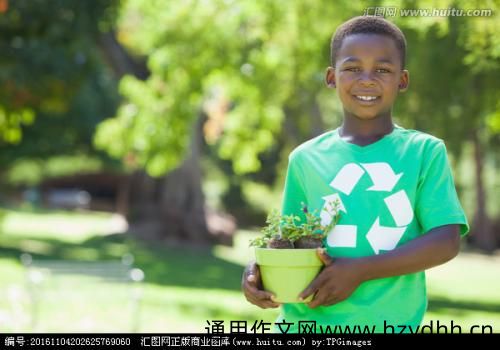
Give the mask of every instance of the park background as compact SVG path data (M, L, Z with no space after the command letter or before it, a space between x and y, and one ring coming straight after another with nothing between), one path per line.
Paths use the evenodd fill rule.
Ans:
M299 144L339 125L342 111L335 93L324 85L331 36L338 24L356 15L381 14L401 27L407 38L410 89L399 98L394 114L396 123L406 128L417 129L445 139L459 195L472 227L459 256L447 264L428 271L429 311L424 322L456 323L467 333L471 325L490 325L500 333L500 207L500 151L500 7L498 1L457 1L197 0L175 1L137 0L0 0L0 332L128 332L204 332L216 320L223 320L228 333L231 321L272 322L278 310L261 310L246 302L240 290L242 267L253 257L247 241L256 235L270 209L279 209L288 153ZM38 261L62 261L79 264L126 260L144 273L143 283L110 284L80 277L33 278L22 263L22 253ZM400 15L403 9L444 9L440 15ZM488 15L454 16L445 9L492 10Z

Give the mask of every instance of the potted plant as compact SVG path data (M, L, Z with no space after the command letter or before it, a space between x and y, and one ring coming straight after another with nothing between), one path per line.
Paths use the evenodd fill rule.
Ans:
M273 292L276 302L287 303L309 302L312 297L302 300L298 300L298 295L307 287L320 271L323 265L317 254L316 249L323 247L325 238L338 222L340 215L338 210L339 201L329 203L323 210L330 216L330 222L326 225L322 225L321 220L316 211L310 213L306 205L302 203L302 210L305 215L305 222L301 224L301 218L295 215L281 215L275 210L270 213L266 221L266 225L262 230L262 235L252 240L250 244L255 247L256 262L259 266L264 289Z

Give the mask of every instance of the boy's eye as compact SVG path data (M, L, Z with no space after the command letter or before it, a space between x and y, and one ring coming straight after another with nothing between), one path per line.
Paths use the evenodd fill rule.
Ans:
M389 73L390 71L384 68L379 68L375 71L378 73Z
M343 70L347 71L354 72L359 72L360 70L359 68L355 67L348 67Z

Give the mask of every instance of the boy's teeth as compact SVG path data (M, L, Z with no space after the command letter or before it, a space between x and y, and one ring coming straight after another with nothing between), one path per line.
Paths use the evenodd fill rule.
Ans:
M376 97L374 96L356 96L356 98L366 101L371 101L376 99Z

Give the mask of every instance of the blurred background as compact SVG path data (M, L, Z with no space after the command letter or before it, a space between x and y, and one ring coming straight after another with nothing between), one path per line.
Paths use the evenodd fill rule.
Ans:
M500 195L500 6L498 1L431 1L223 0L158 1L154 0L0 0L0 332L130 332L204 332L216 320L223 320L228 333L231 321L273 322L278 310L261 310L246 302L239 288L243 266L254 256L247 243L265 223L266 214L272 209L279 209L288 153L299 144L341 124L341 107L334 91L324 87L324 72L329 63L329 41L338 24L354 16L366 14L384 15L403 29L408 41L408 67L411 79L410 89L399 98L394 115L398 125L430 133L445 140L453 168L457 189L472 227L459 256L450 263L428 271L429 310L425 321L455 322L467 332L471 325L490 325L500 333L500 210L498 206ZM469 16L402 14L403 9L490 9L490 13Z

